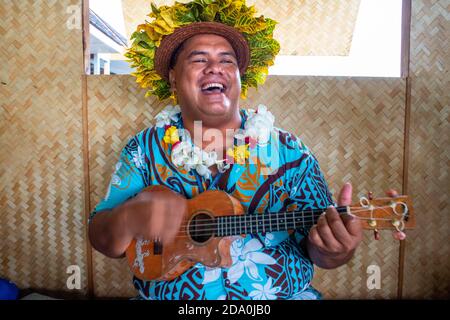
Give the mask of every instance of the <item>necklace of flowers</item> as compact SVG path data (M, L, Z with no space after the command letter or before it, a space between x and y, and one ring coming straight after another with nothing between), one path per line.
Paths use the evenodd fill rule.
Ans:
M256 110L251 109L247 110L249 114L243 129L238 129L234 136L235 140L240 142L227 150L225 158L221 160L217 159L217 154L215 151L209 152L204 151L193 143L187 130L177 128L173 123L179 123L181 112L179 105L169 105L156 116L156 127L164 128L165 132L163 140L166 144L172 145L172 152L171 159L174 165L183 168L189 172L192 168L201 176L208 178L211 174L209 167L216 164L219 172L224 173L234 163L243 164L250 157L250 150L255 148L258 145L266 145L269 141L275 119L271 112L263 105L259 105Z

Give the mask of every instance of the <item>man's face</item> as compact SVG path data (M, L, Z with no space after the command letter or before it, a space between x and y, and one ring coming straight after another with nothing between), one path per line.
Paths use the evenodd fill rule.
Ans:
M175 66L170 72L170 82L173 90L175 90L178 101L184 113L192 120L201 120L206 124L213 124L228 120L234 115L237 109L241 90L240 74L235 53L229 42L224 37L208 34L201 34L186 40L177 59Z

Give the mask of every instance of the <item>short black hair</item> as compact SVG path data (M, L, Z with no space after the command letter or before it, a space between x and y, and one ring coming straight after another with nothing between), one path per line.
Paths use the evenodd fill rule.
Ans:
M186 42L184 42L180 44L174 52L170 60L169 69L173 69L175 66L177 62L179 56L184 47L184 43Z

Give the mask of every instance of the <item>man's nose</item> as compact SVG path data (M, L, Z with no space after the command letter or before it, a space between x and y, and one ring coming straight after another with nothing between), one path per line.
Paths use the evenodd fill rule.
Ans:
M204 71L207 74L211 73L212 74L221 74L223 73L223 69L222 66L219 61L214 61L210 60L207 65Z

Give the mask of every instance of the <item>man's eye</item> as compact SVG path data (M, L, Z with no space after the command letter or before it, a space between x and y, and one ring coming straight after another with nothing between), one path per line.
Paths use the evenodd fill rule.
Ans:
M193 60L193 62L198 62L202 63L206 62L206 59L195 59L197 60Z

